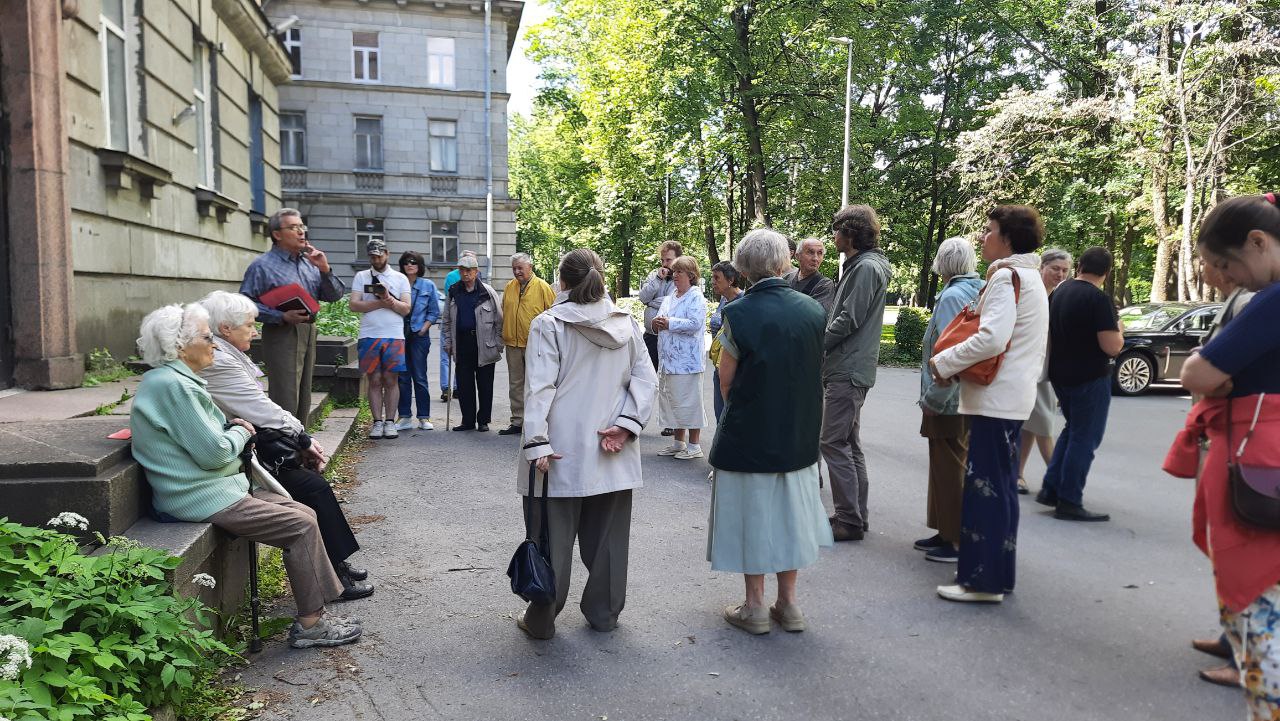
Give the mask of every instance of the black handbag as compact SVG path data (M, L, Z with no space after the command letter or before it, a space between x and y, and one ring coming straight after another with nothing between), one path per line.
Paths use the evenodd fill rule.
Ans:
M1239 520L1248 525L1267 530L1280 530L1280 468L1245 464L1241 462L1246 447L1257 425L1265 395L1261 393L1250 428L1237 449L1231 439L1232 423L1231 412L1232 400L1228 398L1227 421L1227 459L1229 492L1232 509Z
M296 437L278 429L270 428L259 428L256 433L254 446L261 464L275 476L282 471L303 469L303 451Z
M507 573L511 580L511 588L514 593L530 603L544 605L554 603L556 599L556 589L555 574L550 562L548 536L548 492L549 478L544 477L543 491L540 499L534 497L534 483L536 475L536 463L530 462L528 500L524 514L526 537L516 550L509 565ZM539 540L536 544L531 535L532 506L541 500L541 522Z

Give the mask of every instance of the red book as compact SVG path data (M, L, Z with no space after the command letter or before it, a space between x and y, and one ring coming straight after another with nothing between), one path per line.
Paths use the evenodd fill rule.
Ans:
M278 287L264 293L259 297L259 302L282 312L293 310L305 310L312 315L318 314L320 308L316 300L302 287L296 283Z

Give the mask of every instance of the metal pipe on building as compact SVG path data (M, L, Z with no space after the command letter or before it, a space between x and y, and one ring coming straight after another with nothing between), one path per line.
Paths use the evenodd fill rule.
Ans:
M492 75L491 64L491 0L485 0L484 5L485 18L484 35L484 113L486 169L486 213L485 218L486 252L489 281L493 282L493 162L492 143L491 98Z

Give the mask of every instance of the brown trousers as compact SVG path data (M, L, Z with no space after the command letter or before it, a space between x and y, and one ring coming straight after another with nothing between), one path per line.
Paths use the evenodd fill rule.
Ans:
M928 495L927 506L927 526L937 531L945 541L955 544L960 542L962 502L967 457L969 424L966 416L932 416L924 415L919 433L929 441Z
M506 358L509 380L510 424L514 426L521 426L523 421L525 386L525 348L508 345L506 349Z
M324 609L325 603L341 595L343 588L327 555L317 522L316 513L307 506L279 495L259 490L206 519L210 523L234 535L283 549L283 560L296 603L298 615L309 615Z
M274 325L264 324L262 331L263 354L268 378L268 395L271 400L294 415L306 427L311 405L311 389L313 369L316 356L316 327L314 323L302 323L295 325Z

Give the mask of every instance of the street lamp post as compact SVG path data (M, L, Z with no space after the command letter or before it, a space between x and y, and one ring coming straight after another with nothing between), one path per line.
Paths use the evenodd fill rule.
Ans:
M828 37L828 41L847 46L846 95L845 104L843 150L841 208L849 204L850 132L851 112L852 60L853 40L847 37ZM839 273L843 275L843 269L845 254L841 253Z

